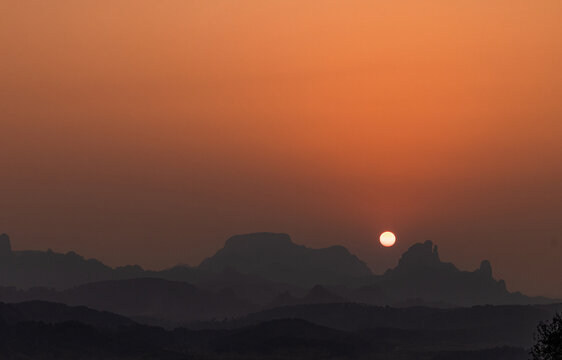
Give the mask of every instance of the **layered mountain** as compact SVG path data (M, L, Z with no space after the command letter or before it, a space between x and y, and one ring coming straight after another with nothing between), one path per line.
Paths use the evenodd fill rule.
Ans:
M304 286L313 286L317 284L339 284L371 276L372 272L365 263L352 254L344 246L335 246L319 249L313 249L293 243L290 237L286 234L268 233L256 233L252 234L234 236L228 239L224 247L213 256L203 261L199 267L202 271L219 272L227 268L232 268L242 273L255 274L271 280Z
M178 266L160 271L145 270L136 265L111 268L94 259L86 259L73 252L62 254L51 251L13 251L7 234L0 236L0 286L18 288L1 291L0 301L19 289L29 289L20 300L50 300L79 305L91 305L98 309L120 310L112 307L105 308L96 303L70 302L66 289L72 289L84 284L99 283L81 289L87 289L92 302L98 297L111 297L111 287L123 283L130 292L133 300L144 292L177 292L190 301L188 287L195 286L199 294L221 294L241 307L223 310L218 307L212 308L213 301L197 303L192 308L201 310L192 313L182 312L181 319L193 319L197 313L201 318L226 317L242 313L252 306L266 306L321 302L358 302L376 305L452 307L485 304L525 304L552 303L552 299L528 297L520 293L508 292L504 281L494 279L491 264L485 260L476 271L460 271L454 264L441 261L437 247L431 241L415 244L402 255L397 266L381 275L373 275L366 264L342 246L314 249L293 243L289 235L272 233L256 233L230 237L222 249L196 267ZM160 313L146 303L147 311L161 318L170 318L172 312ZM316 299L306 292L318 284ZM151 295L146 297L156 303L164 301ZM67 294L63 297L48 295L59 292ZM333 295L321 294L323 288ZM141 279L136 283L124 280ZM128 286L138 284L138 289ZM65 290L57 292L48 288ZM213 310L205 312L205 306Z

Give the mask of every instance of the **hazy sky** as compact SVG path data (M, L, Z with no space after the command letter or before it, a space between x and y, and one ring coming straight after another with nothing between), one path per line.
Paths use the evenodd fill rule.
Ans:
M472 271L484 259L490 259L496 277L506 279L509 290L562 297L562 4L559 0L306 1L300 0L46 1L7 0L0 2L0 231L12 235L14 249L73 250L115 266L133 262L153 269L181 263L197 264L218 249L231 234L258 231L288 232L296 242L317 248L341 243L368 263L376 273L396 264L400 254L415 242L431 239L439 245L442 259ZM382 249L377 242L378 234L387 228L396 232L399 241L393 249Z

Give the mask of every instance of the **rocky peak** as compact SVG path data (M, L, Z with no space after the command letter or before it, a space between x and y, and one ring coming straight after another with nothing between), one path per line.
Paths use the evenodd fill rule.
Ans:
M404 267L409 267L428 266L441 263L438 252L438 247L433 245L432 241L428 240L423 243L417 243L412 246L404 253L399 261L399 266Z
M480 265L479 269L477 271L487 278L492 278L492 270L491 263L487 260L483 260Z

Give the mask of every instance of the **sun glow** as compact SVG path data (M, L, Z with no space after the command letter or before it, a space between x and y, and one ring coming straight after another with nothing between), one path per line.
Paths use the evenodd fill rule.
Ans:
M396 237L393 233L389 231L384 231L380 236L380 242L383 246L388 247L390 247L394 245L396 241Z

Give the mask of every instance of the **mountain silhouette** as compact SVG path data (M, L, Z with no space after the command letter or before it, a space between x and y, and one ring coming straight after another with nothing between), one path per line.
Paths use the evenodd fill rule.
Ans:
M336 246L320 249L313 249L293 243L288 235L272 233L253 233L255 234L237 235L229 238L224 247L213 256L203 261L200 265L200 269L213 272L219 272L227 268L232 268L242 273L256 274L271 280L309 287L318 284L339 284L354 279L372 275L371 271L366 264L353 255L345 248L341 246Z
M159 271L146 270L136 264L112 268L94 259L87 259L73 252L63 254L50 251L13 251L8 235L0 235L0 287L0 301L49 300L75 305L90 305L95 308L123 313L121 308L100 306L103 299L112 297L112 288L122 284L123 288L115 288L123 298L134 299L143 293L143 285L148 292L155 287L159 296L152 295L143 300L144 308L126 315L139 316L156 316L160 319L170 319L174 312L163 307L164 296L177 292L177 301L193 302L193 308L202 310L190 312L178 309L181 321L235 316L264 307L321 302L357 302L375 305L448 307L487 304L527 304L552 303L552 299L526 296L517 292L509 292L504 281L494 279L491 264L485 259L475 271L460 271L454 264L441 261L437 246L430 241L414 244L402 255L397 266L381 275L374 275L364 263L342 246L314 249L293 243L287 234L256 233L234 236L227 240L225 246L214 255L195 267L181 265ZM317 284L332 295L313 298L306 293ZM81 298L89 301L77 302L69 295L72 291L89 293ZM233 302L221 304L216 298L221 296ZM208 300L208 305L201 307Z

